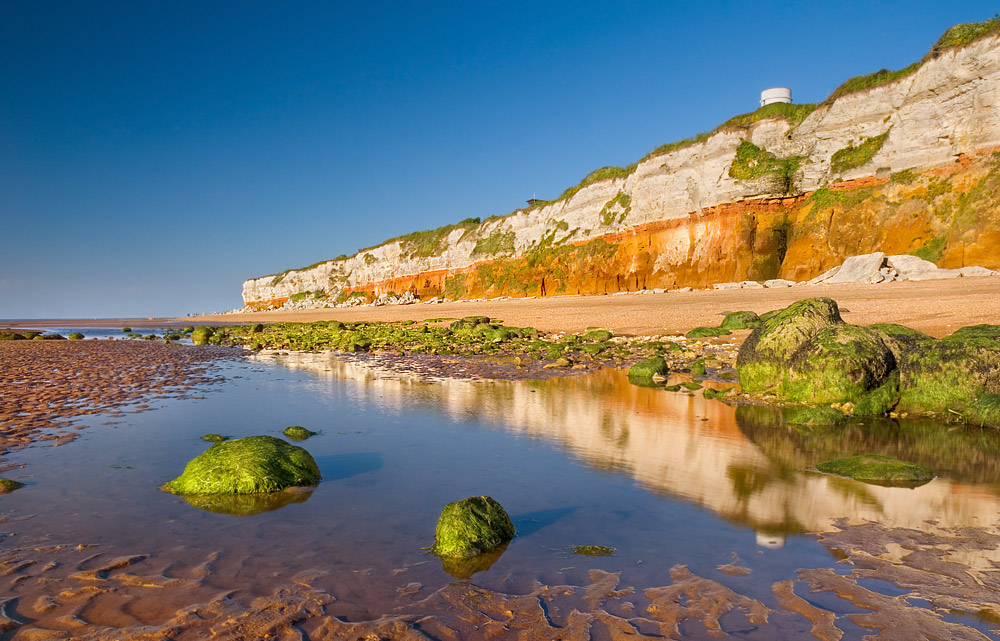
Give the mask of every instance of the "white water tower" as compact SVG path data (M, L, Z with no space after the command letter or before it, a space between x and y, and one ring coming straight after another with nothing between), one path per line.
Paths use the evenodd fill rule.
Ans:
M761 91L760 106L763 106L774 103L792 103L792 96L790 88L771 88Z

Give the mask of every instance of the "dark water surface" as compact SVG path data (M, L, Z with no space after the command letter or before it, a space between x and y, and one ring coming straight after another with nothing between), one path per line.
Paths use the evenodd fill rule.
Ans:
M228 381L205 390L202 399L151 403L157 411L96 418L74 444L23 450L8 459L27 466L7 474L29 486L0 499L7 517L32 517L4 525L16 537L98 545L105 554L149 554L183 567L212 559L211 585L261 596L303 572L326 573L317 583L341 595L330 611L346 618L374 617L391 610L401 597L425 596L476 568L443 568L440 560L421 549L432 545L436 518L446 503L472 495L490 494L508 510L519 534L489 569L471 575L473 584L507 592L528 593L535 583L583 585L591 568L621 573L621 583L643 587L668 585L675 564L773 606L772 583L795 578L797 568L835 567L836 559L809 534L829 530L838 519L867 520L925 531L969 525L992 525L1000 511L995 434L950 431L940 425L883 423L826 430L794 430L776 423L774 412L752 408L737 409L703 397L630 386L622 372L524 382L418 381L381 373L325 355L291 355L222 364ZM198 438L209 431L233 437L279 433L293 423L321 433L300 444L315 456L325 480L313 491L263 500L242 498L203 502L200 508L157 488L209 445ZM942 476L916 490L879 487L808 471L818 461L863 451L891 454L932 465ZM615 556L595 558L572 555L577 544L616 547ZM735 561L752 572L738 577L717 568Z

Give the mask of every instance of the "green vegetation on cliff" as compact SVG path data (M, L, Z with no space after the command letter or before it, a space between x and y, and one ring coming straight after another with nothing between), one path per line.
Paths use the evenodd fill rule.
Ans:
M729 176L738 180L747 181L766 181L773 189L785 194L791 194L795 189L795 177L803 160L802 156L793 156L786 158L780 158L747 140L742 140L737 149L735 158L729 169Z
M835 152L831 158L831 171L839 173L865 165L880 150L889 134L888 130L880 135L866 138L856 146L850 145Z

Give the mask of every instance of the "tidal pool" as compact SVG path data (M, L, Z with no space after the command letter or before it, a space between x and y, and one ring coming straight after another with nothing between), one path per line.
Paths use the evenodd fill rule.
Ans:
M508 595L532 595L545 625L569 630L576 610L591 613L590 638L615 638L609 631L622 620L636 634L666 634L652 622L678 618L682 636L709 637L714 633L756 638L818 638L813 623L782 608L775 584L796 579L799 568L831 568L841 576L850 570L815 535L852 523L873 522L930 536L968 526L993 527L1000 512L998 435L921 422L872 421L843 428L794 429L781 423L775 410L734 407L700 396L632 386L622 371L522 382L425 381L325 355L293 354L222 363L225 382L206 387L200 399L156 401L153 411L94 418L76 442L60 447L35 447L10 455L6 475L28 486L0 499L4 519L0 551L18 549L1 566L0 601L11 596L4 615L24 625L6 630L0 639L67 631L74 639L91 630L95 638L130 638L146 627L176 624L176 612L212 601L217 615L221 598L247 604L291 586L304 586L338 622L372 621L402 611L408 628L441 639L418 615L448 609L447 586ZM209 445L198 438L209 431L232 437L280 434L287 425L301 425L320 433L299 444L314 454L324 481L313 490L252 497L179 498L157 489ZM429 552L437 516L445 503L480 493L491 496L507 508L518 534L504 550L474 564L446 566ZM916 489L878 487L809 470L818 461L862 452L888 454L931 466L940 477ZM846 639L871 633L846 616L866 611L834 594L812 595L800 588L796 596L833 614ZM711 618L666 614L663 603L692 608L697 590L732 590L732 607ZM967 567L987 569L1000 560L1000 550L986 548L954 551ZM328 622L311 626L307 617L285 624L312 638L340 638ZM988 616L962 619L969 632L988 639L994 624ZM611 556L574 556L574 546L614 547ZM514 605L495 635L517 635ZM695 586L675 598L653 589L673 585ZM92 589L65 597L71 578ZM596 631L603 613L617 620ZM547 586L577 586L557 594Z

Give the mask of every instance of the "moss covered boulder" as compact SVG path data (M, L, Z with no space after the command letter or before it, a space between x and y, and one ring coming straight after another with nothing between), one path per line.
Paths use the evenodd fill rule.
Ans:
M731 330L754 329L762 322L760 318L754 311L737 311L726 314L719 327L725 329Z
M283 432L284 435L291 439L298 441L307 439L317 433L300 426L287 426Z
M457 320L451 323L449 327L452 331L465 330L471 330L480 325L490 325L490 318L486 316L469 316Z
M1000 395L996 394L983 394L968 406L964 413L967 422L972 425L997 429L1000 429Z
M885 383L896 366L895 356L877 331L843 323L836 302L826 297L799 301L762 322L750 335L739 350L736 366L743 391L754 393L770 393L785 401L825 404L840 402L857 402Z
M6 330L0 330L0 341L7 340L25 340L25 336L21 334L12 331Z
M4 478L0 478L0 494L7 494L24 487L23 483L10 479Z
M295 487L316 485L321 479L321 474L312 456L304 449L277 438L268 436L252 436L216 444L188 463L184 471L180 476L164 485L164 489L178 495L227 494L248 494L280 491L290 487Z
M821 472L849 477L860 481L882 485L890 485L913 486L925 483L933 479L934 475L932 470L924 466L889 457L869 454L865 454L816 464L816 468Z
M210 343L215 331L212 327L203 326L201 327L197 327L190 335L193 345L207 345Z
M962 413L984 394L1000 394L1000 340L991 336L981 326L977 328L966 328L940 340L923 340L899 347L900 395L897 411L913 413L944 413L950 410Z
M470 558L494 550L514 537L515 529L507 513L497 501L487 496L473 496L446 505L442 511L436 526L436 540L432 550L437 556L461 559Z
M628 371L628 376L630 380L635 380L646 381L651 380L654 375L666 376L669 372L669 367L666 361L662 357L656 356L637 363L630 367Z

